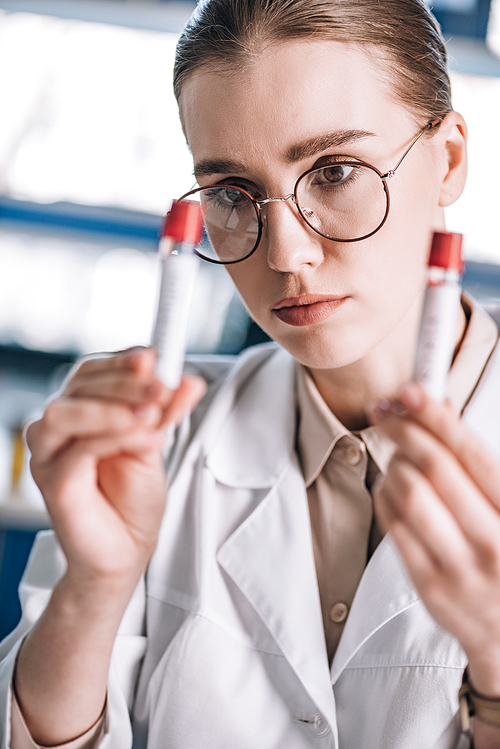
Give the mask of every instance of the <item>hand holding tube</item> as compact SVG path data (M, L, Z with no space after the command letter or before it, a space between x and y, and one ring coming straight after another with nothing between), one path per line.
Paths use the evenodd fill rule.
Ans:
M398 446L385 477L375 492L375 509L378 521L392 536L424 603L436 621L455 636L467 654L471 681L477 691L489 697L500 698L500 465L472 433L468 431L449 403L437 403L415 382L403 387L394 405L386 401L370 411L371 421L382 429ZM477 722L474 730L476 746L499 747L500 729Z
M156 355L152 349L137 349L114 356L89 359L76 366L57 397L49 403L43 417L29 426L27 433L33 475L44 496L53 525L68 562L67 572L55 588L49 605L21 648L16 669L16 686L23 714L35 740L44 745L61 744L85 732L99 718L105 699L110 657L116 633L125 609L155 547L166 498L166 484L161 453L167 425L178 423L204 392L204 383L198 378L185 378L173 393L156 376Z
M181 378L190 296L193 291L197 257L172 243L181 238L189 242L192 238L179 220L168 223L162 243L164 276L153 349L138 349L112 356L89 359L77 365L58 395L49 403L42 418L32 423L27 430L33 476L44 496L51 519L67 561L67 571L54 590L50 603L20 650L14 679L23 714L35 740L44 745L62 744L85 732L98 719L105 701L110 657L119 622L155 547L165 505L167 490L162 455L166 429L179 423L186 411L194 408L206 388L200 378Z

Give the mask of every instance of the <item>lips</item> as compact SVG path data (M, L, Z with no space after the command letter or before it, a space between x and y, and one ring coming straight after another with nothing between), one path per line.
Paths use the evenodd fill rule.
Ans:
M275 315L283 322L290 325L299 327L311 325L321 322L329 317L342 307L342 306L349 298L336 295L306 295L299 297L283 299L272 310Z

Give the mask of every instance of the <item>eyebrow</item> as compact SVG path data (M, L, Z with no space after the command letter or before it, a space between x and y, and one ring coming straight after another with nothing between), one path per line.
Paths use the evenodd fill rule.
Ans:
M215 174L224 174L238 172L240 173L246 170L245 165L241 162L225 159L203 159L195 165L193 173L196 178L203 176L209 176Z
M332 148L337 148L366 138L375 137L375 133L362 130L344 130L320 135L291 146L285 153L285 160L289 163L296 163ZM195 165L194 174L196 178L218 174L241 173L247 171L247 166L243 163L235 160L214 158L216 159L203 159Z
M331 148L336 148L370 137L375 137L375 133L369 131L359 130L346 130L344 131L337 131L318 136L304 141L288 149L285 155L286 160L290 163L294 163L313 156Z

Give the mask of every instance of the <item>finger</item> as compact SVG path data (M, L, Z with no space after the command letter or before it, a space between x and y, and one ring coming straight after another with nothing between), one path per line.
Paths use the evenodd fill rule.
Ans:
M58 398L49 403L42 418L28 426L26 430L26 441L38 464L43 464L52 460L69 443L77 439L85 439L95 437L116 437L122 433L159 427L162 414L162 408L155 403L146 404L134 410L108 402L104 407L102 401L92 400L79 400L72 398Z
M490 454L483 444L472 434L453 412L452 408L446 404L439 404L433 401L417 383L410 383L403 388L398 398L413 419L438 436L441 441L455 454L465 470L472 478L483 493L494 503L496 507L500 509L500 465Z
M378 527L384 534L390 531L394 522L398 521L398 517L392 508L390 502L386 501L387 497L382 491L386 478L381 472L376 478L372 486L371 492L372 494L374 506L374 511Z
M421 596L425 598L425 593L434 582L441 569L436 560L423 545L420 538L416 537L412 531L404 521L398 519L394 519L390 528L390 533L407 568Z
M138 374L144 374L148 372L153 372L156 365L156 355L153 349L149 347L134 347L115 354L104 353L97 355L93 355L79 360L74 366L65 379L63 385L63 389L69 381L76 377L85 376L85 377L104 372L115 371L125 371L134 372Z
M416 467L427 479L458 521L465 535L480 549L487 537L487 529L496 529L500 536L500 518L497 509L480 490L476 483L467 473L457 458L441 441L407 415L403 417L391 411L385 411L379 424L384 431L398 446L398 452Z
M455 575L451 578L444 574L433 558L422 544L419 538L415 537L410 528L404 522L396 521L393 525L390 532L411 578L428 611L442 627L457 634L457 622L459 627L463 627L468 614L471 609L470 602L470 596L465 595L466 607L466 617L462 607L457 604L457 598L462 595L463 574Z
M159 380L151 374L147 376L138 376L126 371L100 371L90 376L73 378L66 386L64 390L64 395L76 398L97 398L109 401L124 401L133 404L154 400L167 405L172 397L172 392Z
M189 375L183 378L180 385L171 402L165 410L161 424L170 424L179 425L186 414L194 409L206 392L207 388L206 382L201 377Z
M382 518L391 531L395 524L404 524L425 550L436 566L457 574L457 563L471 558L471 548L460 526L453 515L441 500L428 480L405 458L397 454L391 461L386 478L378 487L375 497L377 511L382 512Z
M157 464L165 436L165 429L158 429L152 432L144 430L129 431L113 437L102 436L95 438L82 439L72 442L60 456L53 461L42 463L33 455L31 459L30 466L35 480L41 488L39 481L43 484L44 489L58 487L62 485L67 486L68 482L73 482L81 495L81 489L82 465L87 470L91 469L95 472L95 467L99 461L122 456L134 457L149 464Z

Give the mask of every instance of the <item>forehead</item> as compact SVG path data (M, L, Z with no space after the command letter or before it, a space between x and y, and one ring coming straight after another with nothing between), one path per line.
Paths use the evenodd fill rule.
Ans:
M388 65L371 50L341 42L300 40L272 45L263 50L238 72L213 71L203 68L185 81L180 100L181 110L187 138L195 163L216 158L252 166L263 159L287 160L296 144L334 132L365 132L373 135L356 140L378 143L381 138L394 139L407 128L411 115L393 95L389 81L393 73ZM335 150L348 154L352 151L347 144L344 149L340 146Z

